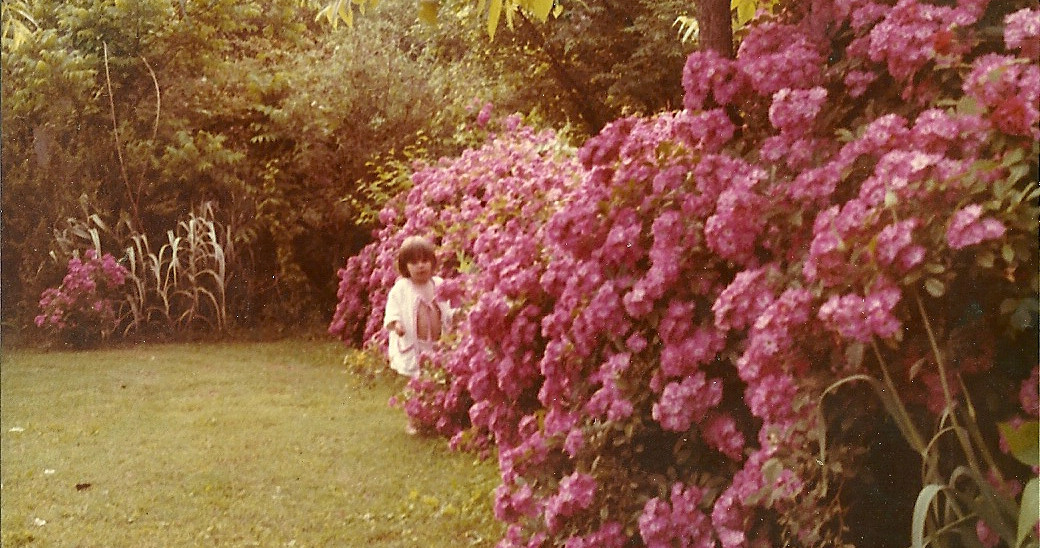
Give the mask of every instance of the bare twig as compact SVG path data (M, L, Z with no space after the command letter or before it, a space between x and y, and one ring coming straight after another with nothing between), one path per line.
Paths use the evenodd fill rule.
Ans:
M154 71L144 56L141 57L153 81L156 95L156 107L155 120L153 126L152 141L157 137L158 128L160 119L161 105L161 93L155 72Z
M118 124L114 104L114 99L110 74L107 42L103 42L103 48L105 72L110 108L110 112L113 125L113 133L116 150L120 168L120 172L127 190L127 194L132 208L134 219L134 223L138 225L136 228L140 228L140 218L137 198L130 182L122 151L123 146L120 138Z

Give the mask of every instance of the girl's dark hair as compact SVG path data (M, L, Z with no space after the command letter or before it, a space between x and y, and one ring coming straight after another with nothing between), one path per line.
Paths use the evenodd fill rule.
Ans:
M400 274L404 277L410 277L406 264L417 262L424 260L429 260L436 269L437 263L434 245L426 238L419 236L412 236L405 239L398 252L397 259L397 268Z

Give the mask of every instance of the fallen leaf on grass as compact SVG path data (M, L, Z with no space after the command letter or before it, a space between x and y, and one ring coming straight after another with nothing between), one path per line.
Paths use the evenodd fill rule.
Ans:
M10 429L9 432L17 433L24 432L25 428L19 426L15 426Z
M75 489L78 491L82 491L91 487L92 487L92 483L79 483L75 485Z

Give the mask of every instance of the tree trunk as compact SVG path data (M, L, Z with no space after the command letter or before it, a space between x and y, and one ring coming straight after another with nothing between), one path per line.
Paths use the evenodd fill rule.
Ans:
M700 41L702 49L715 51L725 58L733 58L734 54L732 32L732 23L730 7L730 0L697 0L697 10L700 29Z

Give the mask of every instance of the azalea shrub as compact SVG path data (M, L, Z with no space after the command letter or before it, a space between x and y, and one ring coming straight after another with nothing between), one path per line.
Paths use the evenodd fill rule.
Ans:
M350 342L360 336L371 348L386 349L386 333L381 328L387 295L396 275L396 253L405 237L419 234L437 241L439 269L447 281L438 288L439 294L460 309L458 328L448 349L423 357L425 374L410 383L407 395L401 402L417 426L453 438L453 445L487 450L493 441L490 430L471 427L472 391L483 397L480 386L489 386L495 357L514 353L530 362L544 344L537 323L553 307L553 300L539 289L540 271L548 262L540 237L549 219L580 181L581 170L572 147L552 131L536 131L514 115L492 123L490 105L486 105L476 116L477 127L485 129L486 143L455 158L445 158L431 165L418 165L412 177L414 188L391 201L379 215L384 227L375 234L375 242L350 259L340 272L339 303L328 331ZM526 380L502 375L516 384L509 394L523 399L511 413L513 424L523 416L519 409L536 410L537 370L523 372ZM507 337L501 330L515 323ZM520 316L535 323L521 324ZM494 350L484 347L492 340Z
M117 326L117 307L123 296L122 288L129 272L108 253L100 255L93 248L83 252L83 257L73 256L68 262L67 271L60 286L45 289L41 295L39 303L41 313L35 317L35 324L74 345L90 345L111 333Z
M455 337L423 360L423 373L410 383L405 407L411 417L462 446L495 449L503 481L496 491L495 515L510 526L500 546L765 546L906 545L908 540L992 546L1036 543L1035 464L1021 446L1036 418L1037 316L1037 185L1040 10L1030 2L822 0L789 4L775 16L761 16L746 29L734 60L707 51L691 54L684 69L684 111L617 120L572 153L526 127L458 157L416 170L411 191L383 212L381 238L341 270L340 303L330 331L379 342L382 302L393 278L392 258L401 238L419 232L440 239L446 282L439 293L459 307L462 318ZM878 473L906 480L886 509L904 511L883 532L861 515L863 497L884 487L861 472L896 456L872 454L875 434L897 444L914 465L899 460Z

